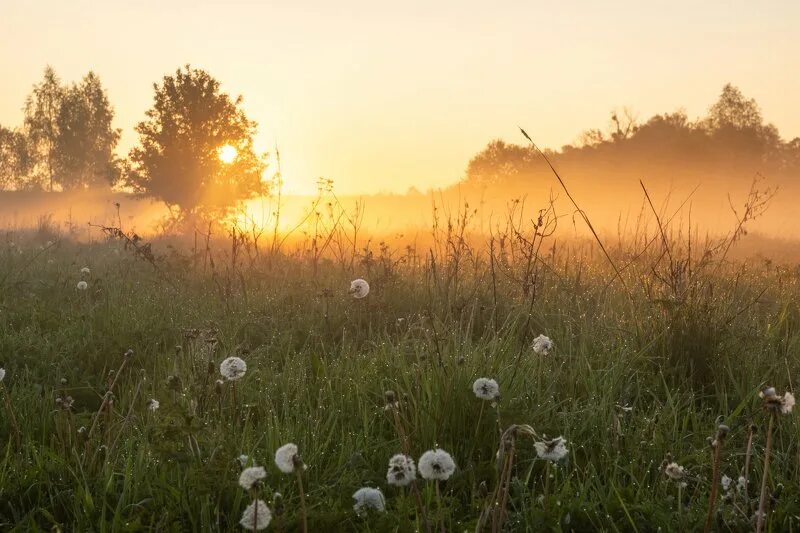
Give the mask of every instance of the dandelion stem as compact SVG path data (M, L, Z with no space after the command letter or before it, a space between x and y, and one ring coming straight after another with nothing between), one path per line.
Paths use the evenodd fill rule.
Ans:
M765 520L766 494L767 490L767 484L769 476L770 456L772 444L772 435L773 425L775 417L775 413L770 413L769 421L766 438L766 442L764 462L759 503L757 518L756 533L760 533L763 529Z
M304 533L308 532L306 504L303 484L302 477L302 469L298 468L297 467L296 472L298 487L300 495L301 509L302 526L302 530Z
M443 512L442 501L440 489L440 482L437 478L435 481L435 490L437 502L437 511L438 509L437 517L437 521L439 524L441 533L446 533L446 528L445 528Z
M721 455L721 450L723 445L724 439L717 438L714 448L714 452L712 472L711 487L708 509L704 530L705 533L710 533L717 496L717 488L719 480L719 466Z

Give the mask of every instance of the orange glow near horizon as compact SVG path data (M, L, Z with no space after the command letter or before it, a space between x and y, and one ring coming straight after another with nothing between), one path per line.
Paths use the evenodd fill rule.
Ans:
M0 12L0 125L14 128L23 124L21 106L48 64L69 84L93 69L100 78L116 113L114 125L123 131L117 153L124 156L138 142L134 128L153 101L153 84L187 63L210 72L233 97L243 95L246 115L259 123L255 145L280 148L283 173L292 192L313 194L319 176L332 179L339 194L402 193L412 186L422 191L447 186L462 178L469 159L495 138L522 143L517 126L522 125L541 147L557 148L576 141L583 130L608 127L610 112L628 105L640 119L684 108L691 119L703 116L728 81L759 102L766 120L775 123L785 139L800 136L800 45L795 26L800 18L800 1L778 0L761 5L731 0L648 2L641 1L550 3L516 0L500 3L446 0L391 3L362 0L275 2L230 1L223 10L212 0L169 0L165 2L124 2L3 0ZM166 39L148 39L140 33L143 28Z

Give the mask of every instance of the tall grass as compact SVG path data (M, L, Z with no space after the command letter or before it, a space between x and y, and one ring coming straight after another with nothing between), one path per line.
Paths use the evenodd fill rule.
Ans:
M441 487L442 512L437 511L434 485L419 483L423 505L450 531L474 530L501 475L495 461L500 429L523 423L550 437L564 435L571 453L557 464L537 459L531 440L516 439L503 518L506 530L639 531L700 529L707 518L713 462L705 439L722 423L730 427L718 473L736 479L743 472L750 425L756 424L750 480L761 479L765 419L756 393L766 383L791 390L800 369L800 271L783 265L725 262L719 243L688 241L686 233L661 221L642 238L606 248L615 265L585 244L556 241L558 217L549 208L532 214L521 203L484 238L471 231L471 209L440 216L430 236L396 246L359 235L357 217L342 218L335 207L308 220L307 233L284 245L259 248L247 231L209 232L198 246L162 239L142 253L143 243L109 230L108 241L81 245L64 239L44 246L21 235L9 235L0 251L0 365L8 371L4 384L21 429L21 446L16 446L8 417L0 418L0 529L233 531L249 498L237 485L241 453L270 467L262 497L280 491L286 511L273 519L276 527L297 531L301 522L300 499L294 477L281 475L270 461L277 447L296 442L308 467L304 474L309 531L412 531L424 528L414 495L386 485L387 459L408 447L413 458L436 446L450 452L459 468ZM781 496L770 504L768 522L774 531L800 527L798 423L790 416L774 427L769 488ZM748 494L722 494L711 519L714 530L753 528L753 483ZM351 494L362 485L382 488L388 511L360 517L353 512ZM502 393L497 421L472 393L472 382L483 375L497 379ZM216 385L220 360L235 355L247 360L248 372L237 384L235 404L231 384ZM687 469L687 486L677 493L658 467L668 454ZM384 409L386 390L395 390L408 443L398 436L395 417ZM353 300L346 292L355 276L369 280L372 292L363 300ZM556 341L549 356L534 355L529 343L541 332ZM86 292L75 290L83 265L91 268ZM75 401L67 414L55 402L68 395ZM146 410L151 397L160 401L158 412ZM113 381L113 402L103 405ZM119 371L128 348L135 353ZM76 431L97 425L92 435Z

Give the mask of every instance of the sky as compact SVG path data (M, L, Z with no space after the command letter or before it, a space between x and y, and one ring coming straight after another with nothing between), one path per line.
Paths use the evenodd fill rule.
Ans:
M313 192L318 177L330 178L339 193L405 192L411 186L423 191L448 185L463 177L468 160L494 138L522 142L516 126L523 126L539 145L555 148L575 141L584 129L607 126L611 110L629 106L641 120L657 113L684 109L691 117L702 116L728 81L760 103L765 118L777 126L785 139L800 136L800 1L779 0L757 3L736 0L672 1L457 1L303 0L287 1L137 0L0 0L0 125L20 126L24 99L49 63L65 81L77 81L90 69L99 75L116 110L115 125L123 130L119 151L124 154L137 141L133 128L153 101L153 83L185 64L209 70L231 95L243 95L246 113L260 124L257 146L265 151L279 145L287 192Z

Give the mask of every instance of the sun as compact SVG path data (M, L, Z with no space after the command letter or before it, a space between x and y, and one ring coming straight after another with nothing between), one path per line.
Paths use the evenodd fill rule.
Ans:
M219 158L222 162L226 164L230 164L237 158L238 152L235 147L229 144L227 144L219 148L218 153Z

